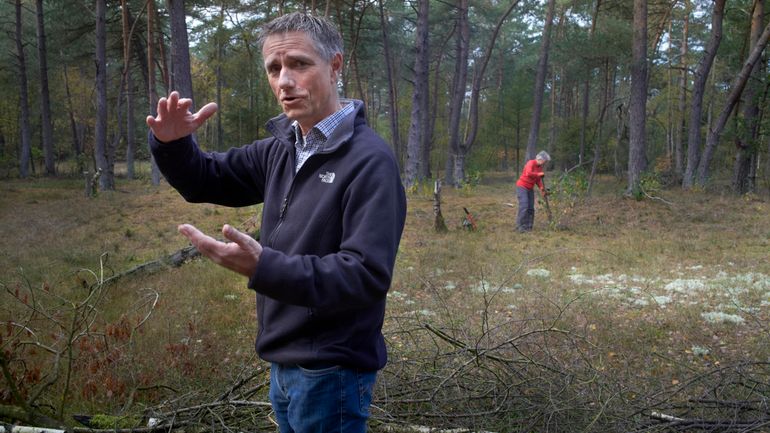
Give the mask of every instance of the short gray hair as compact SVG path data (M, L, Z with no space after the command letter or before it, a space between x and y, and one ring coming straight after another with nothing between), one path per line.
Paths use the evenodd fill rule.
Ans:
M262 27L258 40L259 47L262 48L267 38L274 35L295 32L300 32L304 33L311 39L318 54L327 61L331 61L337 53L343 54L343 41L341 35L335 25L327 19L323 17L299 12L294 12L279 17L269 22Z
M541 151L536 155L536 159L540 159L546 161L550 161L551 159L550 155L545 151Z

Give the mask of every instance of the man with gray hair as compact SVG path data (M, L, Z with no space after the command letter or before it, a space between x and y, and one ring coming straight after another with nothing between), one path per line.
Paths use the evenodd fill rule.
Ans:
M544 188L543 178L545 174L543 170L543 165L551 159L549 154L545 151L542 151L537 154L535 159L528 161L525 165L520 178L516 181L518 205L518 212L516 222L516 227L519 232L527 232L531 231L533 227L535 211L534 198L534 185L538 186L542 195L545 196L549 193Z
M218 264L248 277L248 287L256 292L258 329L255 346L259 357L271 363L270 398L281 433L320 432L365 433L376 375L386 362L386 349L382 331L386 299L405 218L406 202L397 162L388 145L366 123L362 101L339 99L336 85L343 65L342 39L336 28L325 18L294 12L264 25L260 38L267 80L283 111L265 126L272 136L222 153L201 151L191 134L217 110L216 104L207 104L194 114L189 111L192 102L174 92L158 101L158 117L148 116L151 150L165 178L188 201L241 207L264 202L258 241L225 223L221 232L229 242L220 242L186 223L178 228L200 252Z

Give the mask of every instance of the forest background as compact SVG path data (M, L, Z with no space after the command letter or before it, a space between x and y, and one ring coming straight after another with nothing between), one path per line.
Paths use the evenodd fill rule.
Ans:
M201 322L190 318L181 338L171 331L175 311L162 310L169 330L161 360L176 371L160 386L135 357L148 347L136 340L145 327L158 306L150 290L132 301L109 291L124 269L181 266L190 251L168 251L168 232L145 233L139 226L186 212L217 225L230 217L252 228L259 209L226 210L214 207L189 208L168 192L147 151L145 118L159 98L174 88L200 105L215 100L221 109L197 134L203 147L212 151L245 144L264 134L263 123L279 112L264 75L256 40L260 24L287 11L308 10L331 17L341 28L347 53L339 93L365 101L369 123L394 146L410 195L410 219L426 223L436 179L453 188L445 189L445 213L471 206L488 228L482 237L450 237L470 252L461 261L498 264L526 277L519 283L484 266L465 269L466 288L484 300L454 299L470 311L442 315L442 326L425 324L432 310L408 308L420 289L453 289L462 283L442 280L454 265L447 263L426 269L428 249L436 258L446 253L450 241L421 238L436 221L407 230L393 293L412 315L398 309L388 335L396 360L383 383L390 392L380 403L379 420L491 428L502 425L566 432L576 421L585 430L606 431L608 424L647 429L698 422L710 428L762 429L770 420L761 408L767 401L766 315L748 304L766 307L768 282L758 261L767 253L765 206L770 180L770 137L767 118L769 13L765 0L676 0L346 1L144 0L98 1L16 0L0 3L0 15L7 37L1 39L0 97L0 178L4 179L2 213L9 235L36 221L34 205L49 202L58 208L42 212L53 222L70 227L68 243L44 252L17 238L3 247L6 329L2 343L4 419L59 425L75 410L128 414L141 402L169 419L194 412L184 423L232 428L233 416L202 414L200 393L169 400L162 390L168 383L207 376L200 357L221 357L220 348L200 347ZM627 341L687 340L684 352L655 351L654 382L635 388L623 380L650 360L599 343L586 333L603 330L603 319L590 316L591 304L576 308L584 293L566 302L558 286L536 281L552 272L534 266L522 255L490 250L489 243L519 244L488 227L506 225L498 216L509 204L510 185L524 162L542 148L553 156L549 184L554 188L544 256L592 245L603 253L582 255L597 276L585 277L572 263L551 263L570 281L607 288L605 279L617 279L615 290L646 293L660 313L677 293L727 286L731 307L701 313L728 328L751 316L754 329L726 336L710 328L687 339L657 315L643 311L645 300L623 298L636 320L642 320L641 337L613 321L605 331L625 329ZM711 283L684 277L652 282L653 276L607 275L645 265L595 243L637 221L666 220L688 214L690 225L670 234L664 224L654 231L662 244L647 245L647 238L624 237L618 251L643 247L638 254L671 259L666 270L655 268L655 276L683 271L670 251L700 251L685 269L698 270L698 259L751 271L735 275L714 270ZM227 369L236 384L205 409L257 410L263 368L254 360L242 361L257 371L241 377ZM523 286L538 288L521 302L546 319L519 321L509 304L494 304ZM77 283L45 302L67 266L98 269L76 277ZM192 274L226 291L239 283L208 268ZM196 285L196 280L152 280L151 275L126 285L141 292L141 283ZM565 231L580 224L597 229L570 243ZM714 347L730 347L730 368L714 358ZM693 230L723 230L722 237L691 238ZM119 231L120 243L100 240L99 230ZM458 313L479 317L470 329L457 324ZM581 360L566 364L559 352L577 349ZM117 228L94 223L117 211ZM46 325L58 330L50 343L41 339ZM698 359L698 369L676 358L683 353ZM69 237L81 224L98 230ZM93 248L108 252L93 267ZM746 394L724 386L726 382L743 384ZM610 368L622 356L625 375ZM126 209L145 210L139 223ZM728 254L713 245L731 245L736 257ZM35 243L57 245L57 240L35 237ZM508 322L489 319L500 308ZM640 199L635 208L615 196ZM394 384L421 383L413 392ZM428 340L435 357L419 351ZM448 310L444 295L431 300ZM124 307L100 309L108 300ZM127 202L114 192L132 192ZM735 208L734 216L713 209ZM25 269L21 276L11 277L12 269ZM89 289L81 300L77 285ZM668 292L652 293L656 283ZM597 207L618 215L596 214ZM548 389L531 386L535 378Z

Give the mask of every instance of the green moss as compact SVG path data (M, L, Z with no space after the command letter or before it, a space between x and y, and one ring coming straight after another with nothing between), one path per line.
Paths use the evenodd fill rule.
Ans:
M126 428L130 428L137 427L141 421L139 418L130 416L115 416L103 414L96 414L90 420L90 425L95 428L101 429Z

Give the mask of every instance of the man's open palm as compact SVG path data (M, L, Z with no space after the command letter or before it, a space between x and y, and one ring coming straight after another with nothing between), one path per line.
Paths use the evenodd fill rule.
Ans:
M157 109L157 117L148 116L146 122L149 127L157 139L162 142L170 142L184 137L191 134L219 109L215 103L208 103L193 115L189 110L192 105L192 100L188 98L180 98L178 91L172 91L168 97L159 98Z

